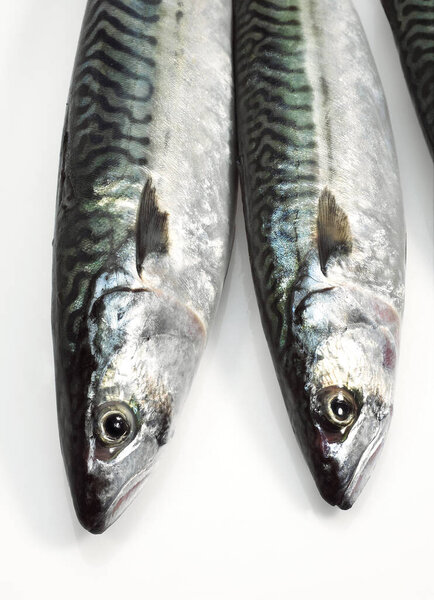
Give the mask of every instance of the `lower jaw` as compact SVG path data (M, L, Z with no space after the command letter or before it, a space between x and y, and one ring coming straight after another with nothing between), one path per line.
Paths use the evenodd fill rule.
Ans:
M338 505L342 510L347 510L352 507L369 479L374 467L376 457L382 448L384 440L381 435L381 430L370 444L363 454L349 483L342 494L342 498Z
M107 529L119 518L132 502L139 492L146 478L146 473L142 472L133 477L128 483L124 485L116 498L109 507L103 522L101 532Z

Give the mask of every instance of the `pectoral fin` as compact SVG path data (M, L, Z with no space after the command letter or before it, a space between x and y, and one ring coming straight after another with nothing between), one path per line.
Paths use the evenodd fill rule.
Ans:
M327 264L332 256L349 254L352 250L352 236L347 214L337 204L334 196L326 187L320 195L319 202L317 224L317 237L318 251L321 269L324 275L327 275Z
M149 254L154 253L164 254L168 252L169 243L168 228L168 213L160 210L157 202L156 191L151 179L148 179L141 196L137 218L136 241L136 261L137 271L140 277L144 260Z

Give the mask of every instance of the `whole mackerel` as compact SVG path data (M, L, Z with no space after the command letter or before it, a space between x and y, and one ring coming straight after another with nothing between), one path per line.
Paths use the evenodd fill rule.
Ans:
M235 60L239 156L244 193L244 208L251 264L262 321L293 428L322 496L330 503L345 509L353 504L368 477L389 426L392 410L392 394L404 297L405 233L398 169L387 109L378 75L356 12L348 0L238 0L235 5Z
M431 154L434 160L434 0L381 0L383 7L391 25L399 51L404 72Z
M172 431L172 422L191 383L220 296L230 254L233 231L234 191L232 156L232 133L231 0L88 0L70 92L62 147L54 247L53 290L53 328L59 425L62 450L77 515L83 526L93 533L103 532L124 510L136 494Z

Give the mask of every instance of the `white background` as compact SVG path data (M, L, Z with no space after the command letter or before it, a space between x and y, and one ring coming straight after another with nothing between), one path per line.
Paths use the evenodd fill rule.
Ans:
M0 194L1 308L0 517L0 594L2 598L108 598L266 600L350 597L354 599L433 599L434 511L433 199L433 165L415 116L380 0L356 0L385 86L399 153L408 229L407 301L394 419L388 442L370 482L351 512L342 512L323 503L297 447L290 427L261 328L250 275L242 217L239 209L233 258L219 312L201 366L173 438L139 498L110 530L101 536L91 536L79 526L72 509L58 443L50 327L51 251L59 148L68 87L85 0L2 0L0 26Z

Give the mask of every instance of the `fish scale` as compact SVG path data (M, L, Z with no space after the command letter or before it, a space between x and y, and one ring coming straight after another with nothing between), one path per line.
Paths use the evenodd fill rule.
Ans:
M404 298L405 232L398 168L387 109L378 75L363 31L350 1L340 0L267 1L239 0L235 6L235 66L239 155L247 236L251 265L262 322L293 428L322 495L328 501L345 509L352 505L364 484L390 422L394 371L398 349L398 333Z
M434 0L382 0L382 4L389 20L401 55L401 60L408 85L414 101L432 156L434 157Z

